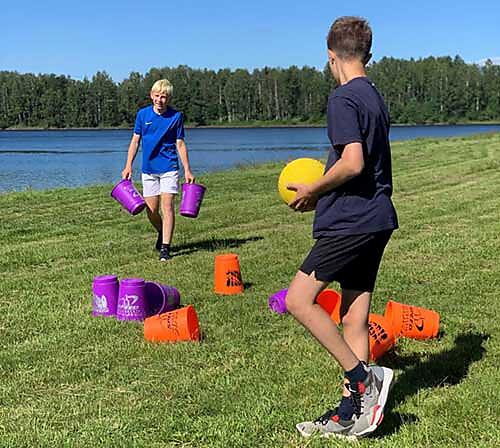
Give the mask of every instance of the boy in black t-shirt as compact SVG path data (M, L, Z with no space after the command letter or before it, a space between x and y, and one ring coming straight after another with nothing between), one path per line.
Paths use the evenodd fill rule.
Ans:
M311 422L298 423L297 428L302 435L309 436L315 432L327 437L333 435L357 437L369 434L380 424L393 374L391 369L368 365L369 352L368 321L371 297L383 252L393 230L398 227L396 213L391 200L392 188L391 157L389 139L389 116L385 103L372 82L366 77L365 66L370 58L372 36L370 27L365 20L357 17L341 17L334 22L327 37L329 64L332 74L340 86L330 94L328 105L328 134L332 144L323 177L311 185L291 184L287 187L297 193L290 206L299 211L316 210L312 233L316 242L297 273L288 290L286 300L288 309L332 355L343 368L345 385L339 406ZM328 314L314 301L318 294L332 281L338 281L342 289L341 317L343 329L342 336Z

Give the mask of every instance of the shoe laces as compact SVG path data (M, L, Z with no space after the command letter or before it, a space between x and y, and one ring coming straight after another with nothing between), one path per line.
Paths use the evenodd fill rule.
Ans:
M314 423L321 423L322 425L326 425L330 420L334 420L334 421L338 420L338 407L334 409L326 411L326 412L315 420Z
M364 402L363 397L364 392L365 394L366 387L363 382L359 382L354 384L350 383L346 385L351 395L352 403L353 401L354 414L358 416L362 415Z

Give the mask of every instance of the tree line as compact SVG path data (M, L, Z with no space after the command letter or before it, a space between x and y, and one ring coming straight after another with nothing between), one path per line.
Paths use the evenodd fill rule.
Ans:
M235 125L247 123L272 124L313 124L325 122L327 99L334 83L327 67L322 71L311 67L265 68L249 71L245 69L222 70L195 69L182 65L177 67L153 68L144 75L134 72L118 84L104 71L96 73L91 79L75 80L68 76L51 74L22 74L10 71L0 71L0 128L21 127L66 128L132 127L137 109L150 103L148 93L154 81L161 78L168 78L174 86L173 106L183 112L187 123L193 125ZM408 60L384 57L368 66L368 74L375 83L387 102L393 123L409 124L432 123L450 123L468 121L500 121L500 67L488 61L483 65L469 64L458 57L432 57Z

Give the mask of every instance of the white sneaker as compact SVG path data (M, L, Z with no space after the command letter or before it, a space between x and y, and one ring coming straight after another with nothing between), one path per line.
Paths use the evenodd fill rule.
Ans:
M316 434L321 437L327 438L332 437L337 437L349 440L356 440L355 436L349 435L355 423L353 420L342 420L338 414L338 407L334 410L330 410L314 421L308 421L296 424L296 427L300 434L305 437L309 437Z

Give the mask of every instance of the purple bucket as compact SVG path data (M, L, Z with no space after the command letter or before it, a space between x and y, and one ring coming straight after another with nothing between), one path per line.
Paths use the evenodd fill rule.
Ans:
M111 192L111 196L121 204L130 214L135 215L139 213L146 207L146 203L141 195L136 189L134 185L131 180L127 179L123 179L117 183Z
M180 304L180 295L178 290L174 287L154 282L146 282L145 285L146 307L146 316L149 317L154 315L172 311L178 308Z
M120 281L117 307L116 314L118 320L143 320L146 316L145 280L141 278L127 278Z
M271 310L279 314L283 314L287 312L286 301L287 289L283 289L270 296L268 300L268 305Z
M114 316L116 313L118 297L119 285L117 276L113 275L103 275L94 277L93 282L93 305L92 316L101 316L105 317Z
M196 218L198 215L206 188L202 185L193 183L184 183L182 186L182 197L179 211L181 215L187 217Z

